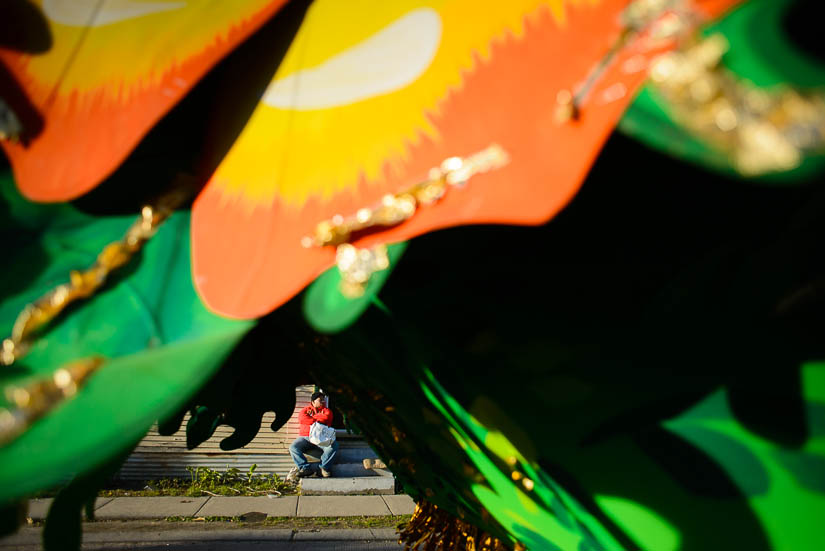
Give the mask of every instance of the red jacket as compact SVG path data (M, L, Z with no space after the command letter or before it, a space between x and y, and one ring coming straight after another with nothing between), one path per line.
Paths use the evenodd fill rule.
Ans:
M299 436L309 436L310 427L316 421L331 427L333 415L329 408L323 407L319 410L317 410L310 405L301 410L298 417L299 421Z

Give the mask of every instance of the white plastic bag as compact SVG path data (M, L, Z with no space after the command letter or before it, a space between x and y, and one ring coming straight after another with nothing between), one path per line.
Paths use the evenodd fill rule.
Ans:
M335 440L336 434L335 429L319 422L315 422L311 425L308 439L312 443L321 447L329 447Z

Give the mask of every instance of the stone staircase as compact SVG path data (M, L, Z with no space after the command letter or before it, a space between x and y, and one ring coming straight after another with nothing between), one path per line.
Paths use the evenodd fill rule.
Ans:
M372 468L368 469L364 467L364 459L376 459L376 455L367 445L361 447L343 447L339 449L336 463L332 467L332 477L328 478L314 477L300 479L301 495L352 495L375 494L395 494L395 479L391 472L384 468ZM311 462L318 462L317 458L307 456Z

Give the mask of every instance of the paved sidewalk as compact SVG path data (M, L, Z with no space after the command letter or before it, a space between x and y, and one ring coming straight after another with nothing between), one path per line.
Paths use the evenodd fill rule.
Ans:
M271 517L298 517L302 518L356 516L390 516L412 514L415 506L412 499L405 495L367 495L363 496L288 496L272 498L266 497L134 497L97 498L95 505L95 517L99 520L150 520L171 517L237 517L253 513L261 513ZM30 500L28 516L34 520L45 520L52 498Z

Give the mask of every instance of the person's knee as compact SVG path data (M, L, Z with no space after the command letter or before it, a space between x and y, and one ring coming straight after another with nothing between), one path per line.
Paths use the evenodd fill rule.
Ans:
M297 444L298 444L298 440L295 440L290 444L289 449L292 452L300 453L300 450Z

